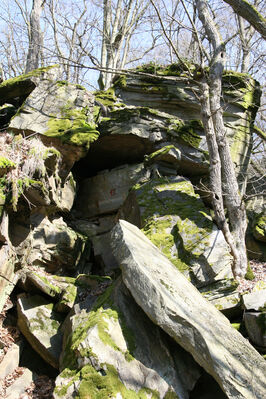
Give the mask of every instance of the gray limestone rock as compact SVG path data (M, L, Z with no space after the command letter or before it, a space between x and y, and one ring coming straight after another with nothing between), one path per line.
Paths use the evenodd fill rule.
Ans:
M80 213L84 217L98 217L96 216L116 212L126 198L131 187L140 180L144 180L149 177L149 173L145 168L143 164L127 165L123 165L110 171L106 170L99 173L94 177L84 180L81 184L75 210Z
M14 250L8 245L3 245L0 249L0 312L1 312L6 301L8 297L13 290L18 280L18 276L15 272L15 257Z
M51 219L40 214L36 214L32 219L32 229L25 240L21 243L17 249L24 259L23 261L30 264L46 267L49 271L56 271L62 268L70 270L76 270L83 256L86 257L86 244L87 238L77 233L73 230L64 222L62 217L55 217Z
M200 287L225 278L232 278L231 265L231 257L223 234L212 221L209 211L195 192L191 182L183 177L166 177L151 180L143 184L136 185L129 195L118 214L118 218L126 220L142 229L145 235L168 257L172 263L190 279L196 286Z
M251 341L258 347L265 352L266 348L266 312L245 312L243 318L248 335Z
M266 308L266 289L259 289L247 294L245 294L242 296L244 307L247 311L252 310L258 311L261 310L265 310Z
M255 399L264 397L266 387L265 382L266 365L265 361L255 349L232 327L227 319L212 305L202 297L198 291L147 238L138 228L124 221L120 220L112 231L113 239L112 243L114 253L121 267L123 280L138 304L155 324L159 326L186 350L192 354L194 358L218 383L229 399L233 398L244 399Z
M30 344L35 350L44 360L55 368L58 368L59 364L59 357L61 352L62 340L62 334L60 330L61 319L59 315L53 311L54 304L47 301L42 297L37 295L28 297L25 294L21 294L18 299L17 303L18 317L18 326L23 335L24 335Z
M23 370L23 374L13 382L14 383L7 388L5 398L8 399L20 399L22 394L25 393L25 397L24 395L23 398L27 397L26 394L26 389L30 387L30 386L33 381L33 373L27 368Z
M7 375L11 373L19 366L20 354L20 346L15 343L8 349L3 359L0 363L0 381L4 379Z
M56 380L55 399L63 398L71 398L86 392L90 397L113 398L127 398L132 397L147 399L153 397L159 398L188 399L189 393L193 388L200 374L199 369L190 355L168 338L166 334L152 323L138 306L120 279L92 305L89 299L75 306L74 313L70 318L68 327L66 327L64 338L64 348L61 358L61 373Z

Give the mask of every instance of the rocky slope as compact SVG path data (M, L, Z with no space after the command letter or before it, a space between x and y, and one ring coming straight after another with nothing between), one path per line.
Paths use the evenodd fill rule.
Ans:
M264 271L248 291L243 291L249 280L242 280L240 289L231 272L231 257L222 232L217 229L204 191L208 176L208 153L200 116L197 86L176 64L153 71L147 65L136 71L150 74L115 78L113 87L107 91L89 92L83 87L58 80L60 73L58 66L40 69L2 83L0 87L0 309L2 313L0 331L0 372L1 396L8 398L82 398L147 399L260 398L265 390L265 319L266 285ZM240 185L244 190L252 142L252 130L260 95L258 84L247 75L225 72L223 84L224 118ZM256 197L260 204L258 215L253 217L256 206L249 204L251 217L249 234L256 246L256 257L263 258L265 242L264 204ZM252 279L251 269L246 277Z

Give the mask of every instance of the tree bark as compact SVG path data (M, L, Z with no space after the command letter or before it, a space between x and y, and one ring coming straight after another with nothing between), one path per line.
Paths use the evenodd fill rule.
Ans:
M262 38L266 38L266 19L259 13L255 7L251 5L248 1L244 0L223 0L227 3L233 8L237 15L241 16L242 17L250 23L254 28L257 31L264 37Z
M42 48L42 36L40 24L40 20L41 14L46 0L33 0L32 8L30 14L29 37L29 45L26 64L25 72L27 73L30 71L39 67L40 55Z
M223 110L221 106L222 86L222 77L225 60L224 46L219 33L208 9L207 1L203 0L196 0L196 4L199 16L213 49L213 53L207 82L206 78L202 85L202 119L204 126L210 154L210 184L212 192L213 206L216 220L218 225L223 231L234 260L233 267L233 272L236 277L243 277L246 272L248 263L247 259L245 243L245 233L247 225L245 209L239 194L239 190L233 163L231 157L229 145L226 135L226 130L223 121ZM223 203L224 202L227 208L228 215L231 231L230 231L226 221Z

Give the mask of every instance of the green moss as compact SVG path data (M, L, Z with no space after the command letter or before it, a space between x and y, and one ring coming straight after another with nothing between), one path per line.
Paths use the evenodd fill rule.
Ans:
M253 229L253 233L254 237L260 240L266 241L266 216L265 214L261 214L256 217Z
M115 95L115 93L114 88L109 88L109 89L105 91L103 90L94 92L94 93L96 100L105 106L107 106L113 107L117 100L117 98Z
M9 169L14 167L16 166L14 162L5 157L1 156L0 157L0 169L2 169L9 168Z
M197 66L186 59L185 58L181 60L183 61L182 62L176 63L171 64L167 66L163 66L159 64L152 62L138 66L134 71L139 72L146 73L161 76L177 76L175 77L185 76L187 77L195 70Z
M26 80L31 77L37 77L50 70L56 67L58 67L58 65L51 65L53 66L44 67L36 69L25 74L20 75L16 77L8 79L3 81L0 86L0 91L2 88L6 88L13 85L18 83L19 82Z
M34 275L39 279L44 282L47 290L46 293L47 293L52 296L56 296L60 294L61 293L61 289L57 286L51 283L51 282L46 276L38 274L38 273L33 272L33 276Z
M187 144L188 144L193 147L198 149L200 145L202 138L197 132L201 132L202 136L204 133L204 131L202 123L200 120L194 120L186 121L175 119L170 119L169 122L169 126L166 132L170 135L180 139Z
M75 370L71 370L67 368L66 368L61 372L60 376L65 379L66 379L70 380L66 383L65 383L63 387L55 387L55 393L63 398L65 398L67 394L68 388L77 381L79 380L80 376L80 372L78 372Z
M113 83L113 87L116 88L125 88L127 84L127 80L126 75L119 75L121 76L116 76L118 77L114 79Z
M75 302L77 295L78 291L76 286L72 284L68 284L67 287L62 290L62 293L60 301L56 304L56 310L60 312L66 312L70 309L68 308L72 308Z
M150 163L151 163L158 158L169 153L172 149L175 150L177 150L177 147L173 145L168 145L163 147L149 155L145 156L145 162L149 164Z
M255 276L251 268L250 264L248 264L247 271L245 275L245 279L248 280L254 280L255 278Z
M48 122L48 129L45 133L45 135L53 137L59 137L62 141L66 143L84 147L89 148L90 144L96 140L97 140L99 133L96 128L95 124L91 122L87 122L87 115L88 109L86 108L74 109L68 104L61 109L61 115L50 116L50 120Z
M164 398L165 399L179 399L179 396L174 392L169 390L166 394Z
M231 326L238 331L240 330L241 324L242 323L231 323Z
M213 227L212 222L207 212L198 195L194 193L193 187L189 181L179 181L163 178L157 179L139 186L135 186L133 190L137 198L138 205L141 210L141 223L143 232L169 259L181 272L189 270L189 265L199 261L202 254L209 245L209 236Z
M169 259L178 269L179 271L183 272L189 269L189 266L178 257L172 257L172 249L175 245L176 239L179 238L175 235L176 230L172 231L172 234L169 234L168 230L172 230L172 221L171 217L165 218L161 219L151 218L147 222L142 230L147 237L151 240L153 244L157 246Z
M80 399L100 399L107 398L116 397L117 393L120 393L123 399L159 399L159 394L155 391L148 388L144 388L137 392L126 388L123 383L122 383L116 370L112 365L108 364L104 364L102 374L98 372L91 366L86 366L81 370L80 375L81 382L79 387L78 392L76 397Z

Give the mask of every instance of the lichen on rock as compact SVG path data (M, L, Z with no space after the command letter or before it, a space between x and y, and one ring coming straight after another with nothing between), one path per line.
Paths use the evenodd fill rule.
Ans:
M213 222L207 208L203 205L202 201L194 191L192 184L186 179L178 177L171 177L167 178L154 179L142 185L140 184L134 187L121 211L121 217L141 227L144 233L169 259L173 264L197 285L206 285L213 281L227 277L231 277L231 258L222 233ZM131 214L126 211L131 208L134 210Z

